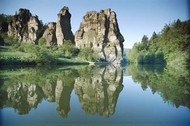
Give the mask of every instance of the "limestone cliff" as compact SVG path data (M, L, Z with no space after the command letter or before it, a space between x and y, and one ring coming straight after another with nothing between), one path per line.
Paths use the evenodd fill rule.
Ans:
M25 9L19 9L19 14L15 15L13 18L12 22L9 24L8 29L8 34L9 36L13 36L15 39L22 40L23 36L23 33L26 28L27 30L27 24L31 16L32 16L29 10Z
M46 44L49 45L56 45L57 44L56 33L55 35L56 31L56 23L52 22L48 23L48 24L44 33L42 37L46 40Z
M69 12L69 8L67 7L63 7L58 14L58 19L56 25L56 33L57 43L58 45L62 45L65 40L72 40L70 41L74 42L74 38L73 34L71 30L71 26L70 22L71 14Z
M8 29L8 35L14 37L14 38L25 42L37 44L37 40L39 39L40 29L41 28L40 23L37 16L32 16L32 15L29 10L25 9L19 9L19 14L15 15L13 18L12 22L9 24Z
M119 27L117 22L116 13L112 11L110 10L112 9L107 9L105 10L101 10L99 13L94 11L88 12L87 13L83 18L82 22L78 31L76 32L75 37L75 42L77 47L80 48L84 48L88 47L92 49L99 54L100 58L100 60L102 60L114 63L114 64L118 64L121 62L123 53L123 43L124 39L120 32Z
M26 36L23 36L23 41L26 42L36 44L38 43L38 40L40 36L39 37L40 33L40 27L41 29L40 23L37 16L34 16L30 17L30 19L27 24L28 30L23 34Z

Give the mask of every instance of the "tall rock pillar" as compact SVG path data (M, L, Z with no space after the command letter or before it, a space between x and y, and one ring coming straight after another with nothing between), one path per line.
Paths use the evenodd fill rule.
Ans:
M70 22L71 14L69 12L69 8L67 7L63 7L58 14L58 19L56 25L56 33L57 43L58 45L62 45L63 44L65 40L72 40L70 41L74 42L74 38L73 34L71 30L71 26Z

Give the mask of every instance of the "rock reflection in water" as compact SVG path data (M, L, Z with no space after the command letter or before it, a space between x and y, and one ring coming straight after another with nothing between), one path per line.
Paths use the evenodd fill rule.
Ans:
M20 69L16 70L16 74L10 74L13 72L11 71L6 72L11 75L1 78L0 97L2 99L0 103L1 107L9 107L13 108L20 114L28 114L32 108L36 108L43 98L50 102L56 102L56 107L58 112L63 118L67 117L70 110L70 104L71 94L73 89L77 95L81 104L82 108L86 113L93 114L98 113L99 115L108 117L114 113L118 97L123 87L122 82L123 80L122 71L120 68L116 68L112 66L100 67L95 67L85 66L87 67L73 68L67 68L63 70L55 69L33 69L35 68Z
M15 108L18 112L18 114L27 114L31 109L32 108L37 108L38 103L41 101L43 97L42 92L38 85L34 84L22 83L23 82L18 83L20 82L16 83L11 86L7 87L7 97L6 102L7 106Z
M73 89L74 85L74 83L70 83L69 85L64 83L64 81L58 80L57 83L56 87L55 91L56 89L55 93L57 106L57 110L59 113L63 118L67 117L67 115L70 110L70 103L71 93Z
M109 117L109 116L114 114L117 101L119 94L123 88L122 81L123 81L122 70L119 68L115 68L110 66L106 66L108 67L97 69L99 70L93 71L87 70L87 73L90 75L91 73L91 76L87 77L85 76L81 76L76 79L75 82L74 89L75 87L75 93L77 94L83 110L87 113L90 114L95 114L97 113L102 116Z

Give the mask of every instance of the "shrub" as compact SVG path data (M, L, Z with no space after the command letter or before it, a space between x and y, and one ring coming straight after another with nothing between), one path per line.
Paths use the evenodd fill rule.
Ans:
M38 45L45 45L46 44L46 40L45 39L41 37L38 41Z
M78 56L82 59L90 61L96 61L100 59L100 57L97 52L94 51L90 48L83 48L85 49L81 49Z
M144 58L144 63L147 64L154 64L154 54L152 53L147 53Z
M41 65L52 64L56 64L56 58L50 54L52 53L50 52L46 49L40 48L38 52L35 52L36 58L35 60L36 64Z
M144 55L142 54L140 54L137 59L137 63L140 64L144 64Z
M1 36L0 34L0 46L3 46L4 44L4 40Z
M20 43L20 41L17 41L19 40L12 38L14 37L10 37L5 33L0 33L0 35L3 39L4 40L4 44L9 45L14 45Z
M166 64L166 61L165 61L163 52L158 51L157 53L156 51L154 63L157 64Z
M75 47L75 45L70 41L72 40L68 40L64 41L64 44L63 45L59 47L59 51L61 51L65 56L69 56L69 57L73 56L77 56L79 52L79 49Z

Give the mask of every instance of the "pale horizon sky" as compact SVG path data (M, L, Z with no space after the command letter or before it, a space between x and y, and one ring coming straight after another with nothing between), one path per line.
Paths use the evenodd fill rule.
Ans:
M71 19L71 23L73 34L77 31L84 15L85 15L87 11L99 11L103 9L111 8L111 10L116 12L119 26L121 34L125 37L124 48L132 48L133 44L140 41L143 35L150 37L155 30L158 34L165 25L170 23L178 19L182 20L182 21L190 19L190 0L0 0L0 13L2 13L10 15L14 15L17 10L18 13L19 8L25 8L30 10L33 15L38 15L39 19L45 23L52 22L56 22L58 13L64 6L68 6L69 10L72 15Z

